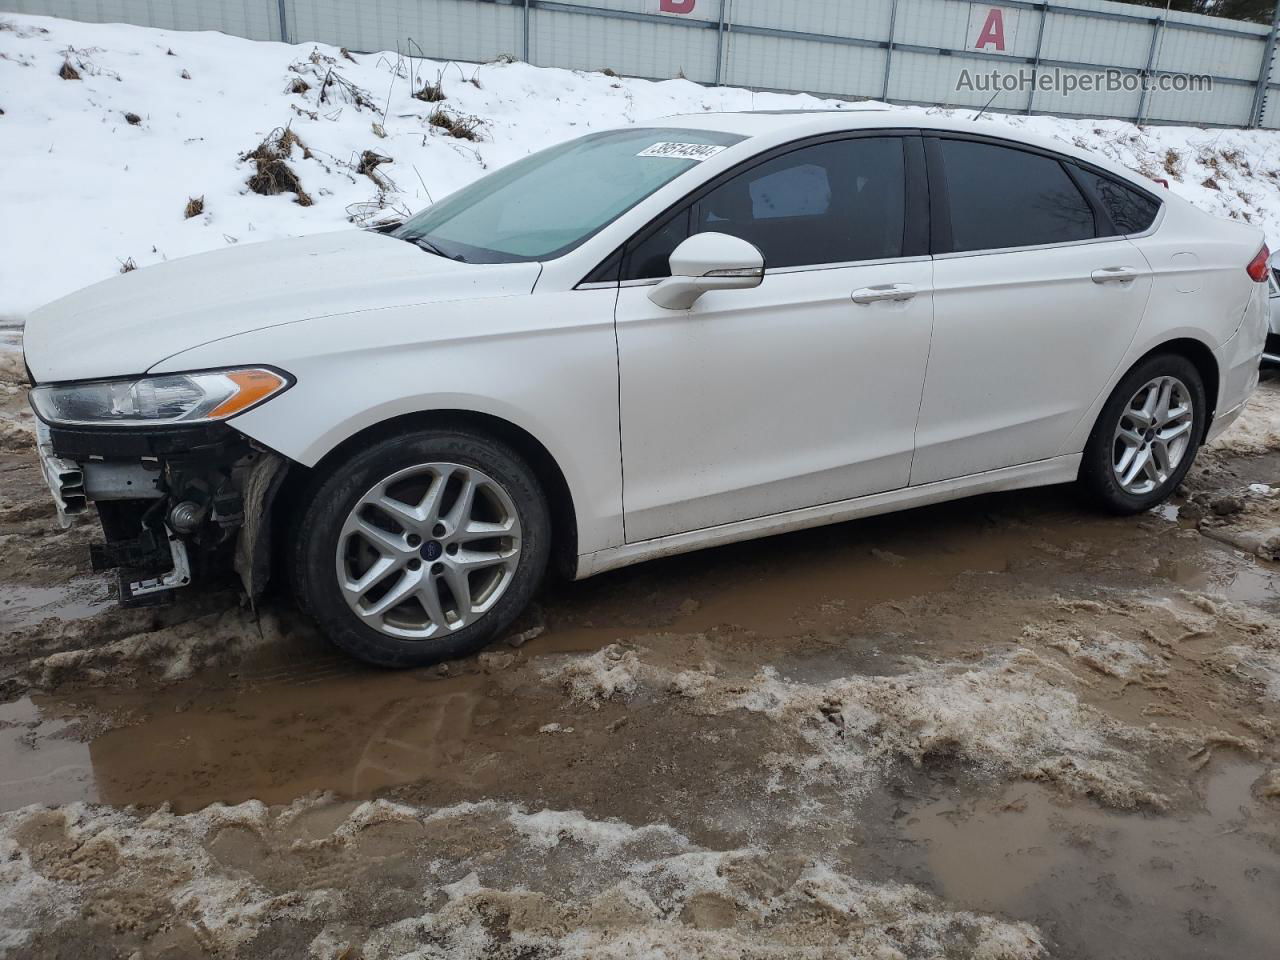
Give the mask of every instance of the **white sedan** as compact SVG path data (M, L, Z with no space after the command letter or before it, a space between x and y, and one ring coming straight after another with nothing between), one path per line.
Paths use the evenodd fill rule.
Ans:
M232 563L255 600L275 570L337 646L382 666L416 666L475 651L514 621L553 564L577 579L658 556L997 490L1079 481L1106 510L1145 511L1172 494L1201 446L1235 419L1256 383L1267 326L1267 252L1258 229L1209 216L1142 177L1065 144L917 112L851 109L831 112L706 114L592 134L530 156L483 178L386 233L352 231L228 249L131 272L54 302L30 317L24 340L45 473L64 517L96 504L105 533L94 564L118 570L124 603L157 603L204 571Z

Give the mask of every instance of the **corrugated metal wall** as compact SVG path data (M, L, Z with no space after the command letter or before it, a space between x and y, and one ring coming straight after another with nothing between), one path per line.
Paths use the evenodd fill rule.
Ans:
M0 9L14 12L48 15L89 22L110 23L118 22L178 30L215 30L256 40L281 40L281 24L277 0L0 0Z
M699 82L910 103L981 107L991 99L992 90L961 85L961 77L991 73L1080 78L1112 67L1132 86L1142 75L1195 74L1212 78L1212 91L1076 90L1065 97L1055 90L1000 91L989 109L1197 124L1280 127L1280 82L1266 82L1265 97L1257 96L1271 30L1265 26L1097 0L1001 0L995 4L956 0L445 0L0 0L7 9L101 22L118 21L176 29L214 29L255 39L316 40L363 51L410 49L434 58L485 60L508 54L539 65L588 70L609 68L626 75L663 79L682 75ZM1271 79L1280 81L1280 66L1273 51Z

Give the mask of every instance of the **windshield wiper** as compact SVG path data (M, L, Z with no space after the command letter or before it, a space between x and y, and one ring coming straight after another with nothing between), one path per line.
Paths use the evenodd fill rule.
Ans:
M414 237L409 239L409 241L425 251L434 255L460 262L466 262L465 258L460 255L447 253L440 247L423 237Z

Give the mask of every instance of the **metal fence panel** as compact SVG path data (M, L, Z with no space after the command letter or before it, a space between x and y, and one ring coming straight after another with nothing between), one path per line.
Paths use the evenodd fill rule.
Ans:
M1153 91L1149 96L1145 114L1151 121L1195 125L1204 115L1212 116L1217 123L1230 126L1247 126L1255 92L1252 86L1219 84L1211 91L1189 96L1183 93Z
M733 32L730 36L725 63L725 82L732 85L742 85L773 90L795 90L879 98L884 76L885 50L828 42L817 42ZM754 82L745 82L749 76Z
M863 0L853 4L845 0L808 0L800 4L791 0L736 0L729 7L730 18L733 24L828 36L870 38L878 40L887 38L892 0ZM708 11L714 10L714 4L708 3Z
M1208 75L1245 80L1251 85L1257 81L1265 44L1265 37L1231 36L1181 29L1171 23L1164 31L1159 43L1157 68L1165 71Z
M1141 70L1146 65L1153 29L1149 22L1134 22L1093 19L1054 11L1048 15L1042 53L1043 59L1077 63L1095 64Z
M256 40L281 40L277 0L119 0L0 0L0 9L16 12L54 16L87 22L105 23L118 22L178 30L215 30Z
M986 20L983 14L991 9L991 4L972 4L948 0L913 0L900 3L895 34L899 43L920 45L944 49L973 50ZM1031 9L1015 7L999 7L1002 13L1003 50L988 43L982 51L991 56L993 61L986 69L996 66L998 57L1030 57L1034 55L1036 43L1037 12Z
M668 79L683 75L689 79L704 83L715 83L717 34L714 29L692 28L685 24L626 20L555 10L535 9L531 21L530 61L536 64L586 70L612 69L617 73L654 79Z
M522 10L508 4L478 3L473 0L360 0L285 0L289 39L295 42L316 41L360 51L402 50L440 59L483 61L502 55L523 56Z
M695 0L688 12L679 13L663 10L660 0L557 0L543 6L556 7L579 7L588 10L604 10L624 14L637 14L647 17L655 17L679 23L698 22L716 22L717 16L718 0ZM524 0L505 0L521 6ZM687 1L675 5L683 10ZM536 1L532 4L535 9L540 5Z

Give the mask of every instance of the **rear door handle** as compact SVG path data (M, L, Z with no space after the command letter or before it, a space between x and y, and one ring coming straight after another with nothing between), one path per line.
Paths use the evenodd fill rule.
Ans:
M1116 266L1094 270L1091 275L1093 282L1101 284L1106 283L1121 283L1131 281L1139 276L1139 271L1135 268L1124 266Z
M917 293L916 288L909 284L884 284L857 289L852 294L852 299L855 303L866 304L882 301L906 301L915 297Z

